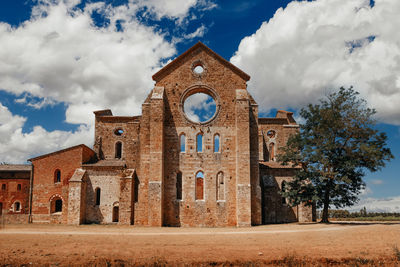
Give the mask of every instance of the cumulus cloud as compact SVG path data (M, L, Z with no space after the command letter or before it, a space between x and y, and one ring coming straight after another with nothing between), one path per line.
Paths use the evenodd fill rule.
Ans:
M31 132L27 133L22 133L22 128L27 118L12 114L8 109L0 103L0 153L2 162L13 163L18 163L25 162L28 158L65 148L73 145L84 144L91 146L93 142L92 138L93 126L89 126L81 125L75 132L61 131L58 130L49 132L40 126L35 126Z
M190 96L185 100L184 105L184 110L189 119L195 122L203 122L208 120L212 118L215 113L216 109L216 104L213 98L207 94L201 93L197 93Z
M367 211L370 212L400 212L400 196L396 196L398 197L385 198L381 199L375 198L369 198L361 199L359 203L356 205L348 209L351 211L358 211L362 209L364 207L366 207Z
M17 27L0 21L0 89L16 95L15 103L29 106L36 109L62 102L66 105L66 123L82 124L75 132L57 131L48 132L40 126L35 126L31 132L23 133L22 128L27 118L12 114L5 106L1 105L0 146L1 161L10 162L22 162L30 157L81 143L93 145L93 110L109 108L117 115L137 115L141 113L141 104L154 85L151 76L162 67L164 62L176 54L175 42L171 43L166 40L163 32L155 27L142 22L147 15L157 19L166 18L179 22L190 16L192 9L206 10L216 8L212 1L204 0L176 0L170 1L148 0L131 0L126 4L114 6L101 2L88 2L81 8L77 8L81 0L39 0L32 10L31 18ZM187 39L202 36L207 29L203 26L196 31L184 37Z
M400 36L398 32L400 25L400 2L396 0L377 0L372 8L369 0L319 0L315 1L292 1L285 9L279 8L273 18L263 23L254 34L243 39L231 61L252 76L248 87L260 105L260 109L265 112L273 108L298 108L315 101L327 94L329 90L352 85L378 112L378 119L387 123L400 125L400 110L397 105L400 101Z
M153 15L154 15L157 20L163 17L176 18L178 22L182 22L186 18L188 13L189 13L190 9L194 8L202 10L209 10L217 7L217 5L211 1L203 0L173 0L175 1L167 0L169 1L161 0L131 0L130 2L138 5L141 7L146 7L148 12Z

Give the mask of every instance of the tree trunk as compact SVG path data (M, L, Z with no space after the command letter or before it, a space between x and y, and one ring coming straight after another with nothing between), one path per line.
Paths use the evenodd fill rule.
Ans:
M329 223L329 213L328 215L329 207L329 199L330 191L332 183L332 182L330 179L327 183L325 192L324 201L324 205L323 210L321 223Z

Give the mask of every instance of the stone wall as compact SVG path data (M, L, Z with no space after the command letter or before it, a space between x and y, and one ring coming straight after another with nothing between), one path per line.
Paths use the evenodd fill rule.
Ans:
M13 173L0 173L0 214L22 214L29 213L29 200L30 172L24 173L15 172ZM15 211L15 205L16 201L20 203L20 209Z

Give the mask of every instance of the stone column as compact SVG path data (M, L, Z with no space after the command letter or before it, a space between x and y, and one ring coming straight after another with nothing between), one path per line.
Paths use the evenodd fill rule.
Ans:
M81 169L76 169L73 175L69 181L68 194L68 211L67 224L73 224L77 225L81 224L85 222L86 206L86 183L84 182L84 178L87 172Z
M251 183L250 179L251 175L250 168L250 109L247 90L243 89L238 89L236 92L236 155L236 186L237 190L236 195L236 204L237 226L251 226Z
M154 226L162 226L163 222L162 214L163 202L163 188L164 166L164 101L163 97L164 91L164 87L155 87L152 94L150 106L150 154L149 185L148 189L149 205L149 225Z

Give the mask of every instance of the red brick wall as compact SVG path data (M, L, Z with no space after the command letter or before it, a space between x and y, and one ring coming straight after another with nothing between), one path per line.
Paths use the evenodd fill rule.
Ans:
M83 162L83 160L88 160L95 154L90 150L83 146L78 146L70 149L54 153L47 156L32 160L33 166L33 197L32 208L33 222L46 222L65 223L67 222L68 200L68 188L69 180L74 173L75 169L79 168ZM60 197L63 202L62 213L58 214L50 215L50 200L55 197ZM54 174L58 168L61 172L61 183L55 183Z
M2 203L2 214L20 214L29 213L29 184L30 172L10 172L6 173L0 172L0 203ZM21 203L19 212L14 212L12 205L17 201ZM2 185L5 184L6 188L5 190L2 190ZM21 186L21 190L17 190L19 183Z

